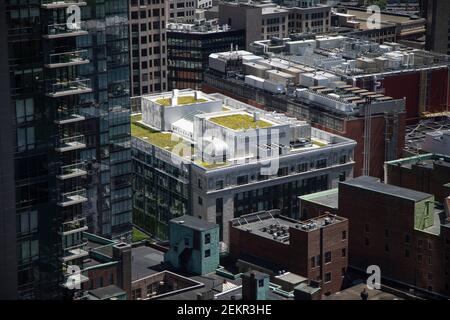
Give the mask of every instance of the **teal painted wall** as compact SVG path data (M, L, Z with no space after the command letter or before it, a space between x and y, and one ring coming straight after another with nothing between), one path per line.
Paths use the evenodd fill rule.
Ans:
M170 249L165 255L164 261L171 263L177 269L181 268L179 261L180 254L187 248L193 249L191 257L186 266L189 273L201 275L207 274L215 271L219 264L219 228L218 224L215 228L204 231L199 231L192 229L185 225L169 222L169 229L170 235L169 237ZM199 233L199 249L194 249L194 233ZM209 235L210 241L209 243L205 243L206 236ZM209 249L209 255L207 258L206 254Z

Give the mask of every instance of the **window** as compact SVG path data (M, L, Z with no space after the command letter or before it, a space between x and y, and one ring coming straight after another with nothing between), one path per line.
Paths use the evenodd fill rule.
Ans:
M205 258L210 257L211 253L210 249L206 249L208 250L205 250Z
M204 243L206 244L210 244L211 242L211 235L209 234L205 234L205 236Z
M346 257L346 248L343 248L342 251L342 257Z
M405 237L405 243L410 243L410 238L409 234L406 234Z
M224 188L224 184L223 180L219 180L217 181L216 182L216 190L219 190Z
M203 205L203 199L200 197L198 197L198 203L199 205Z
M408 258L409 258L410 254L409 249L405 249L405 257Z
M237 179L237 183L238 185L247 184L248 182L248 176L246 175L242 176L239 176Z
M315 259L316 261L315 257L311 257L311 268L314 268L315 266Z
M331 251L329 251L325 253L325 263L330 263L331 261Z
M327 283L331 282L332 278L331 272L327 272L329 273L325 273L325 281L323 282Z
M185 246L189 246L189 238L184 238L184 240Z
M365 241L365 245L368 246L370 245L369 237L368 239L366 236Z
M264 279L260 279L258 282L259 287L263 287L264 285Z
M347 238L347 232L346 231L342 231L342 240L348 239Z

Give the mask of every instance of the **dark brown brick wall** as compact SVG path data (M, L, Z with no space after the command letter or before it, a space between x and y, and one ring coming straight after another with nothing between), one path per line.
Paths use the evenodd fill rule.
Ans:
M444 262L450 246L445 249L443 245L445 240L444 231L441 236L414 230L414 201L401 198L394 195L377 193L340 183L339 190L339 215L349 219L349 264L364 270L370 265L377 265L381 268L381 276L427 290L431 289L435 292L445 295L449 295L448 286L448 276L445 278L445 267L448 271L448 262Z
M418 165L412 164L410 168L404 167L400 165L393 164L387 165L387 183L428 193L435 195L436 201L443 202L444 198L450 195L450 190L444 187L445 184L450 182L450 167L441 164L435 161L433 168L428 168Z

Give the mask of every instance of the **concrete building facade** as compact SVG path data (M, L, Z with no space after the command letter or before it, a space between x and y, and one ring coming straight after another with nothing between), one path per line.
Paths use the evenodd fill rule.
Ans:
M336 187L338 182L353 176L353 151L356 144L351 140L310 127L307 123L275 113L269 113L219 94L206 94L189 90L174 93L182 97L190 96L191 105L170 106L170 100L176 98L173 93L143 97L143 118L132 126L135 166L135 217L142 227L154 233L155 229L150 227L154 220L163 229L174 215L190 214L220 225L220 240L228 243L228 220L252 212L277 208L287 215L296 218L298 214L297 196ZM167 141L162 144L153 138L161 138L162 132L167 139L182 142L178 150L182 147L189 153L191 144L195 142L193 156L177 163L173 161L173 148L176 142ZM259 137L266 134L262 128L250 129L255 124L264 126L279 137L279 142L265 143L263 138L250 144L250 136L255 134ZM167 237L167 231L159 233L159 237ZM163 107L157 105L168 102L169 106ZM240 125L249 126L247 130L241 129ZM160 133L152 136L152 129ZM240 145L237 140L247 141ZM155 189L157 184L164 187ZM269 161L274 156L275 162Z

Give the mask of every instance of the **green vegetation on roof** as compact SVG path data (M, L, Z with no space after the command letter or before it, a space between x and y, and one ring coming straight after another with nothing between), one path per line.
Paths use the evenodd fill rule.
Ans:
M193 96L181 96L179 97L178 98L178 105L185 105L197 103L207 102L209 100L203 99L195 99L195 97ZM172 105L171 100L173 99L169 98L162 98L155 101L155 102L163 106L170 106Z
M172 139L172 133L166 133L157 131L150 128L138 122L142 119L142 115L132 116L131 123L131 133L133 137L139 138L144 140L156 146L164 149L168 151L172 151L179 143L183 143L190 148L190 144L186 141L180 137ZM179 156L184 156L183 148L179 148Z
M227 163L210 163L198 160L194 163L206 169L213 169L227 166L229 164Z
M327 146L327 143L325 142L320 141L315 139L311 139L311 140L313 144L318 146L319 147L323 147Z
M132 242L139 242L145 240L150 239L150 237L138 229L137 228L133 228L132 233Z
M262 128L270 127L273 125L268 122L261 120L254 121L252 116L240 114L234 115L229 115L212 118L209 120L212 122L234 130L245 130L249 129Z

